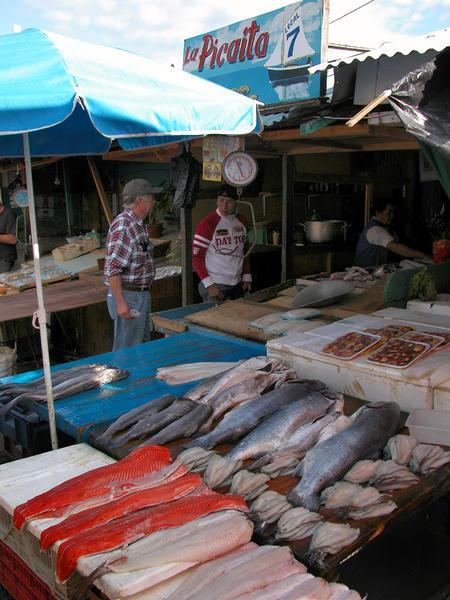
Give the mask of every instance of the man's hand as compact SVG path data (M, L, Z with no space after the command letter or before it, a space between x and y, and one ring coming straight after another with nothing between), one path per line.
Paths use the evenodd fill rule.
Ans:
M132 319L132 317L128 303L124 300L121 300L116 302L117 306L117 313L119 318L127 319Z
M242 284L242 289L244 293L249 292L251 291L252 283L253 282L247 281L243 281Z
M218 284L212 284L211 286L207 287L207 290L210 297L219 300L223 300L224 298L223 294Z

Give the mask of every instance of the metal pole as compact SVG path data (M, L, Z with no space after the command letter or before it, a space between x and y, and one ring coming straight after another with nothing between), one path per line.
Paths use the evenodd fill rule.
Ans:
M282 156L282 221L281 242L282 246L281 251L281 282L284 283L287 279L287 270L288 234L287 236L288 230L288 156L284 153Z
M40 334L47 400L52 449L58 449L58 444L52 385L46 323L46 313L44 305L44 301L40 265L40 257L36 223L33 183L29 139L28 134L24 132L23 137L24 154L29 204L30 225L33 249L34 267L38 305L38 309L33 316L33 326L39 329Z
M68 235L71 236L72 234L72 204L71 185L69 172L65 161L63 158L62 163L63 178L66 210L67 225L68 231Z
M193 286L192 263L192 215L190 207L182 207L180 210L181 246L182 264L182 304L184 307L193 303Z

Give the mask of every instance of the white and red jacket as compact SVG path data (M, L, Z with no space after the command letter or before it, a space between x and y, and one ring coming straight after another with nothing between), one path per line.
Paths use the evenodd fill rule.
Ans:
M250 270L250 263L248 257L243 258L247 235L247 222L244 216L235 213L229 216L223 216L217 210L203 218L197 226L193 241L193 266L203 284L207 287L216 284L236 285L241 281L252 281Z

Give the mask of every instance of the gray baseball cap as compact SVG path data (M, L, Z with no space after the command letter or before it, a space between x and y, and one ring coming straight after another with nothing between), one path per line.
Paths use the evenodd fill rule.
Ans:
M122 192L122 196L124 201L128 200L132 200L134 198L151 194L157 194L162 192L163 188L154 186L149 182L144 179L140 178L131 180L125 184Z

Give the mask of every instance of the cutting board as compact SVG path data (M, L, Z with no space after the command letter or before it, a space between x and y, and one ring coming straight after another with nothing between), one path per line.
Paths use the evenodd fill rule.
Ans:
M255 303L240 299L223 303L204 311L187 316L185 320L200 326L217 330L244 338L265 342L275 336L249 326L249 322L253 321L261 317L274 312L279 312L276 307L272 307L266 303Z
M95 249L100 247L100 241L95 238L91 239L85 239L63 245L52 250L53 258L57 261L62 262L70 260L79 256L90 252Z

